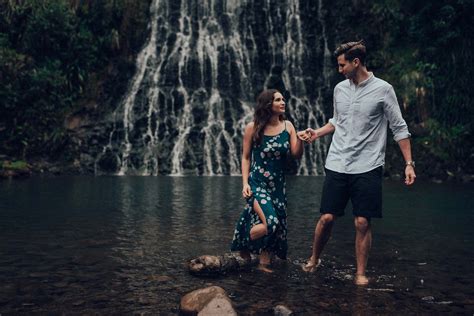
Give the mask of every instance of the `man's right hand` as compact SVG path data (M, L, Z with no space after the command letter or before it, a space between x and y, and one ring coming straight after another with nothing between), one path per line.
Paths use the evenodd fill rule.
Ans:
M305 129L307 130L297 132L297 135L299 139L308 143L310 143L317 139L317 135L315 130L310 128Z
M409 165L408 164L405 168L405 184L409 186L413 184L415 181L416 176L415 171L413 166Z

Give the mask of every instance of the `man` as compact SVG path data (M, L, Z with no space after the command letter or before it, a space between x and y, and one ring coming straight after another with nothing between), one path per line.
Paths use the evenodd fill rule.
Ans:
M320 255L329 238L336 217L344 215L344 210L350 198L352 203L356 233L355 250L357 269L354 281L356 285L367 285L366 268L372 238L371 229L371 218L382 218L382 180L388 124L398 143L406 163L405 170L405 185L412 185L415 180L415 165L411 156L410 135L400 110L393 87L388 83L374 76L365 66L366 48L363 41L344 43L335 50L338 64L338 71L347 78L334 88L334 115L326 125L316 130L309 128L297 134L303 141L312 142L325 135L334 133L325 166L326 175L321 200L321 216L316 225L311 258L303 267L306 272L313 272L320 262Z

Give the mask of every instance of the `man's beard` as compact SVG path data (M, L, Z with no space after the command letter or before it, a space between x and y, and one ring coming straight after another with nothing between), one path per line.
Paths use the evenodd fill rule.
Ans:
M346 78L351 80L355 78L356 76L356 69L355 69L350 72L346 74Z

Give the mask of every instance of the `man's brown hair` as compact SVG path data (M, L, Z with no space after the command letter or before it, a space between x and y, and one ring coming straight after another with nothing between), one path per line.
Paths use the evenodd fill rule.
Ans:
M356 58L358 58L361 64L365 66L366 53L366 49L364 40L361 40L357 42L349 42L341 44L334 52L334 55L337 57L343 54L344 54L345 59L349 61L353 61Z

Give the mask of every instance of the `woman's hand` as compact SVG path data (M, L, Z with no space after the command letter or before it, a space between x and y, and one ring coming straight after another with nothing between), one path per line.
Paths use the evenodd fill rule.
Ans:
M249 184L245 184L243 185L242 194L244 198L248 198L252 196L252 193L251 188Z
M305 129L307 130L297 132L297 135L299 139L308 143L310 143L314 141L317 137L316 131L310 128Z

